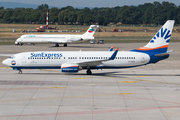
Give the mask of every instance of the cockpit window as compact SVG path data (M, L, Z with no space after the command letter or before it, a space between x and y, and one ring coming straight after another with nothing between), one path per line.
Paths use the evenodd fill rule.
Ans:
M14 57L15 56L10 56L9 59L13 59Z

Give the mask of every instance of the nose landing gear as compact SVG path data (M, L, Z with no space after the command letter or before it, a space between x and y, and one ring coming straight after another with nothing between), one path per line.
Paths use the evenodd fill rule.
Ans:
M20 71L17 73L22 74L22 70L18 70Z

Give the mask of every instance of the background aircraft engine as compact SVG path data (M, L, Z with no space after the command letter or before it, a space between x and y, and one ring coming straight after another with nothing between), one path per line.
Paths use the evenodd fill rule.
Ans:
M61 71L64 72L78 72L79 70L79 68L78 64L65 63L61 65Z

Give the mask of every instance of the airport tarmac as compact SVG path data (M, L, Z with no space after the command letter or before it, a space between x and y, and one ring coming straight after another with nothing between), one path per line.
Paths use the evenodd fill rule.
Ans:
M6 57L0 56L0 120L178 120L180 117L180 49L180 42L171 42L169 46L169 50L174 50L168 59L159 62L155 64L151 64L135 68L122 69L92 70L93 75L86 75L86 71L83 70L73 74L67 74L61 73L61 70L23 70L23 74L18 74L18 71L15 71L7 67L1 63ZM22 46L6 45L0 45L0 54L13 54L28 51L80 51L107 51L111 46L118 47L122 50L129 50L143 46L147 43L109 43L107 44L68 44L68 47L53 47L53 44L38 44L34 46L30 46L26 45Z

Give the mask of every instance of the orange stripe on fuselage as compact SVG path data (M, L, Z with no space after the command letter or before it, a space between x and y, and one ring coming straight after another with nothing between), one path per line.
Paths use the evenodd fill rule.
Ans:
M146 47L137 48L136 50L153 50L163 48L167 48L168 46L169 45L166 45L158 47L154 48L150 48Z

